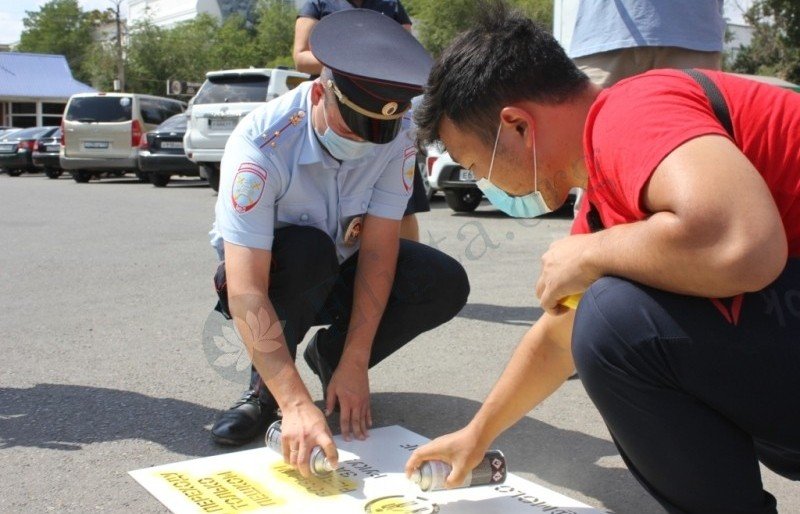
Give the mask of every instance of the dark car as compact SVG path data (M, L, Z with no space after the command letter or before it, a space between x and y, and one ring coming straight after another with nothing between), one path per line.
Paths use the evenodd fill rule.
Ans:
M7 169L10 176L18 176L27 171L38 171L38 168L33 164L32 155L35 143L40 138L48 136L56 131L59 127L51 126L49 127L36 127L19 130L3 137L0 141L0 168Z
M46 137L42 137L35 143L32 156L33 164L44 171L47 176L52 179L57 179L62 175L63 171L60 166L59 158L61 131L60 126L56 131Z
M184 152L183 139L187 128L188 114L182 113L171 117L143 137L138 156L138 164L140 172L149 174L151 182L157 187L163 187L167 185L172 175L189 176L199 176L199 170L198 165L187 158Z

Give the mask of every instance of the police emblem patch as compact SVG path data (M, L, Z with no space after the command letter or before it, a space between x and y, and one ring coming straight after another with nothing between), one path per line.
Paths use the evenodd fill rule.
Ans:
M347 224L347 227L344 234L343 241L346 246L352 246L356 244L360 237L362 229L363 223L363 219L361 215L353 217Z
M403 184L407 192L413 190L414 174L416 166L416 147L409 147L404 150L404 157L402 167L402 176Z
M241 163L234 178L231 196L233 207L239 213L246 213L255 207L261 198L264 188L266 184L267 174L266 170L253 163Z

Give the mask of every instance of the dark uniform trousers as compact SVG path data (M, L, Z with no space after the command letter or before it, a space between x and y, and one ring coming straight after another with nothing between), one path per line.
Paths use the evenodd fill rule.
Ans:
M355 276L359 252L339 264L333 242L323 231L309 227L292 226L276 230L272 252L272 268L270 273L269 298L284 326L285 341L294 358L299 344L311 326L331 324L324 337L318 341L319 352L332 369L336 368L343 351L352 308ZM469 283L465 270L457 261L438 250L416 242L401 239L396 272L386 307L373 342L369 367L374 366L420 334L441 325L454 317L466 303L469 292ZM218 268L215 280L220 299L219 309L229 317L224 262ZM253 367L251 387L259 392L261 401L267 404L275 402Z
M792 259L776 282L759 292L745 295L739 307L736 300L716 307L710 300L667 293L617 278L602 278L587 290L576 313L572 344L576 367L588 393L602 415L627 466L650 493L671 513L776 513L776 499L763 489L758 462L793 480L800 480L800 260Z

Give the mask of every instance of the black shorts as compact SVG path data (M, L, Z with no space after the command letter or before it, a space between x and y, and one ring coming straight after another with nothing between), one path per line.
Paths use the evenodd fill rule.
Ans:
M426 212L430 212L430 204L426 194L419 166L418 164L415 169L412 195L409 199L404 216L407 216L415 213Z

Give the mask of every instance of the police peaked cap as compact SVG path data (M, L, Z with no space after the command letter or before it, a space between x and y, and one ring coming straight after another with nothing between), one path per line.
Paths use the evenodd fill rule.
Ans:
M332 83L324 85L332 90L338 100L338 105L345 122L354 133L371 142L382 144L392 141L399 131L404 113L411 107L411 99L423 92L432 64L431 57L417 40L396 21L375 11L364 9L348 9L330 14L316 24L310 36L310 45L313 55L326 67L332 71L333 77Z

